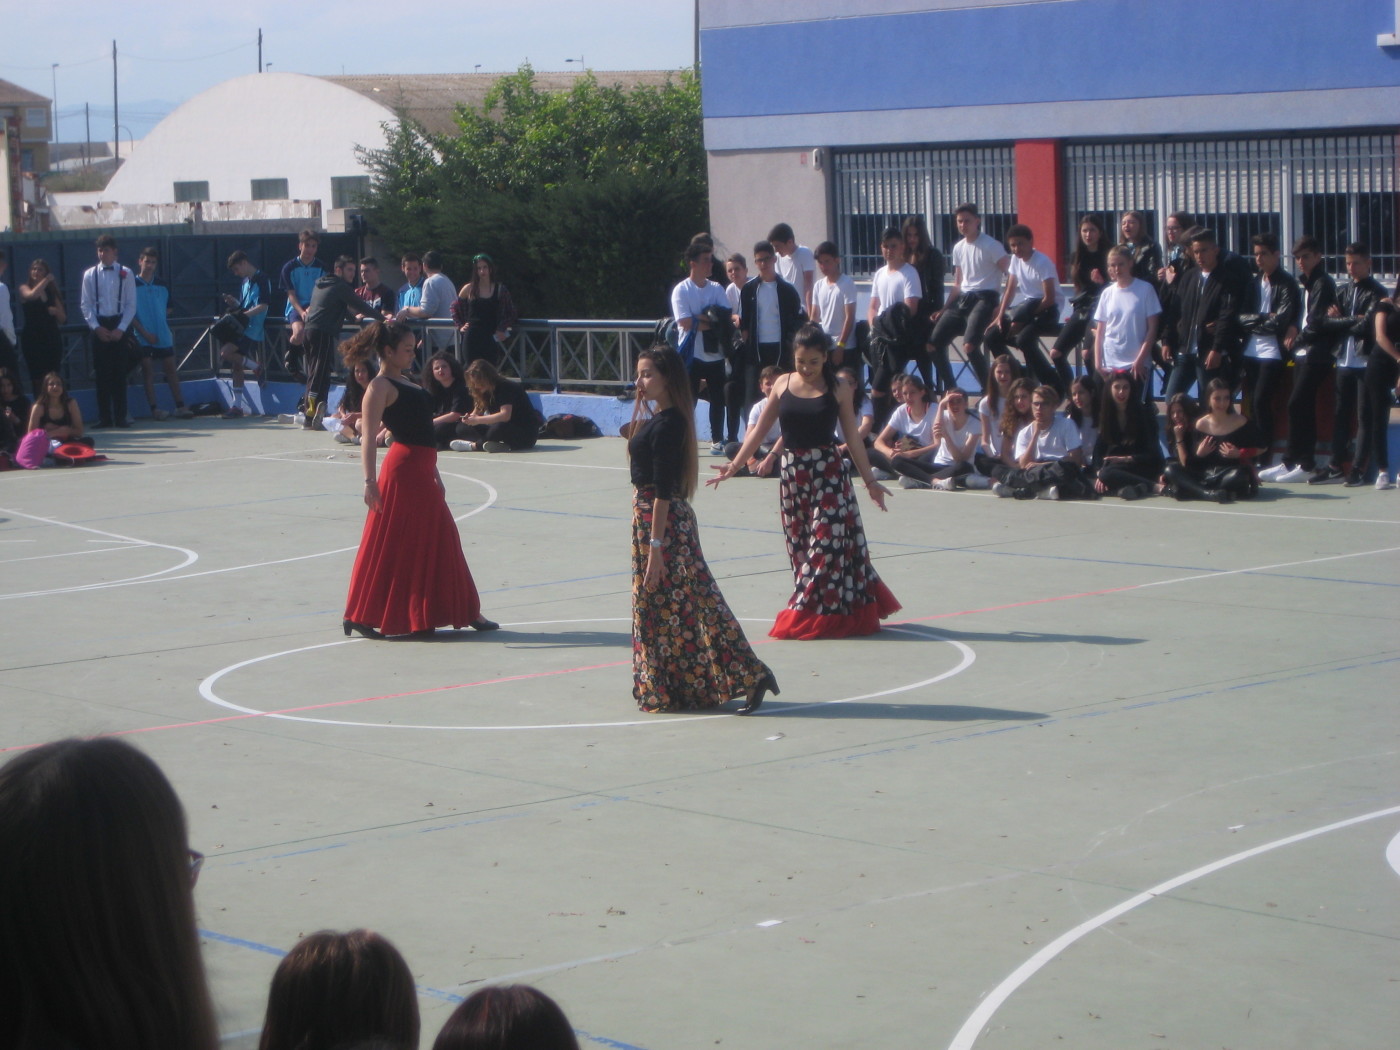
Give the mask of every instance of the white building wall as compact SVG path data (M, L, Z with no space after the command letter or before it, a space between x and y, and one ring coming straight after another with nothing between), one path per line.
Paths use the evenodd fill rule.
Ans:
M323 79L302 74L273 72L243 76L222 83L185 102L148 134L132 157L114 176L101 195L103 200L129 204L173 204L175 182L208 182L210 201L250 201L252 179L286 178L290 199L320 201L323 215L332 208L331 178L369 174L355 157L355 147L382 148L386 141L381 125L395 118L389 109L353 91Z
M711 231L720 247L730 253L738 252L749 258L754 242L765 238L773 225L786 221L793 229L799 242L813 248L828 237L827 175L825 158L814 164L811 148L708 153Z

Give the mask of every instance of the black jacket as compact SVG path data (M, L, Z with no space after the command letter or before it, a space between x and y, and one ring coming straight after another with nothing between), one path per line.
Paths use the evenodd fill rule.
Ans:
M305 321L307 329L320 332L337 332L346 321L362 317L374 318L373 308L363 299L358 296L353 286L335 274L327 274L317 280L307 310Z
M1358 282L1348 281L1337 292L1337 304L1341 313L1341 317L1325 318L1322 323L1323 330L1336 336L1333 353L1340 356L1349 337L1358 338L1358 354L1369 355L1375 344L1375 327L1374 320L1378 304L1387 297L1386 291L1374 276L1369 276Z
M1199 270L1192 270L1178 278L1177 284L1184 284L1177 293L1178 320L1176 347L1184 352L1191 346L1194 333L1197 354L1201 357L1212 351L1218 351L1228 357L1236 357L1242 345L1239 318L1241 303L1247 301L1250 277L1247 266L1239 255L1222 250L1213 271L1203 281Z
M1311 274L1300 276L1299 283L1307 308L1295 347L1295 355L1301 350L1306 358L1315 349L1332 353L1340 336L1328 324L1328 309L1337 303L1336 286L1319 262Z
M779 309L780 335L780 346L784 353L790 350L793 337L806 318L799 294L794 286L780 277L775 277ZM751 353L757 346L757 292L762 278L754 277L749 280L740 291L740 329L746 346Z
M1301 295L1297 281L1281 268L1277 268L1268 276L1272 292L1270 310L1266 313L1259 312L1261 306L1258 280L1250 281L1250 293L1246 301L1248 312L1241 315L1240 322L1243 329L1248 334L1273 336L1281 340L1290 329L1298 325Z

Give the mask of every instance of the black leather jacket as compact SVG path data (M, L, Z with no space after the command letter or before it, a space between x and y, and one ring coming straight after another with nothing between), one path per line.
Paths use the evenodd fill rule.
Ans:
M1337 303L1342 316L1323 320L1323 329L1337 338L1333 348L1334 354L1341 354L1348 338L1355 337L1358 341L1357 353L1367 356L1375 346L1375 313L1380 302L1387 297L1385 289L1372 275L1358 282L1349 281L1337 290Z
M1295 355L1301 350L1308 357L1315 348L1329 353L1333 351L1338 338L1337 334L1327 329L1328 311L1337 301L1335 284L1319 262L1311 274L1302 275L1299 279L1300 288L1306 297L1307 310L1294 349Z
M1268 313L1252 312L1240 315L1240 324L1246 332L1252 335L1269 335L1282 339L1290 328L1296 327L1299 322L1300 291L1297 281L1281 268L1277 268L1268 276L1272 292L1271 308ZM1251 282L1251 294L1249 305L1253 311L1258 311L1260 306L1259 284L1256 280Z

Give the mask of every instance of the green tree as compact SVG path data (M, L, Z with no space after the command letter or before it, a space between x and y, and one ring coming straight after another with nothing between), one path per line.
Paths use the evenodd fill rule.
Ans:
M493 256L525 315L586 318L658 316L666 312L668 287L677 279L679 254L692 233L706 226L706 161L702 138L699 82L684 70L659 87L602 85L592 73L579 78L568 93L537 88L533 71L528 65L496 82L478 110L458 107L456 135L433 135L407 118L386 127L390 140L383 150L361 152L373 176L368 217L396 251L434 247L445 253L452 275L465 277L471 255L483 250Z

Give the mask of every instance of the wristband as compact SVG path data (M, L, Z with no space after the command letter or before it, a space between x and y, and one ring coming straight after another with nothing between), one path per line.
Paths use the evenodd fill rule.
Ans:
M377 480L373 478L368 478L370 479L365 479L364 483L366 486L375 485L377 484Z
M649 542L650 547L654 549L661 549L663 546L663 541L656 539L650 539Z

